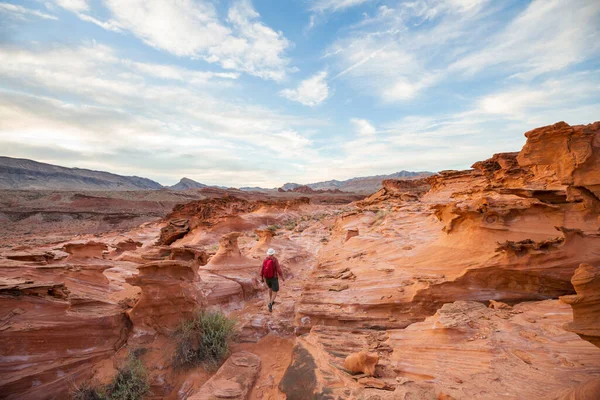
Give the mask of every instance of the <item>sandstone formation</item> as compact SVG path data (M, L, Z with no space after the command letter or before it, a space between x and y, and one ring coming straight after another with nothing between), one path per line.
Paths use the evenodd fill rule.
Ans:
M261 361L259 357L251 353L244 351L232 354L222 367L218 371L197 393L188 398L190 400L210 400L229 399L246 400L251 389L261 368Z
M47 266L30 265L26 263L3 263L1 265L2 276L0 283L0 340L2 344L2 356L0 360L0 391L4 398L15 399L32 398L61 398L71 381L90 378L90 365L110 357L126 343L131 325L121 306L105 296L110 281L101 273L109 266L93 266L68 264Z
M600 347L600 267L594 267L588 264L581 264L575 272L571 281L577 293L576 295L561 296L561 300L571 306L573 310L573 321L566 325L566 329L579 335L584 339Z
M91 378L105 382L130 352L137 352L147 371L152 398L325 399L497 399L543 398L580 399L597 398L600 369L598 289L600 257L600 123L574 127L560 123L528 132L526 145L520 152L496 154L465 171L445 171L417 180L386 179L378 192L360 200L352 194L328 193L252 192L207 188L177 192L179 202L166 217L124 229L121 223L86 228L83 216L71 228L22 241L20 236L0 243L0 397L24 399L66 398L71 387ZM197 310L219 310L238 322L233 353L218 372L173 369L171 332ZM23 194L34 207L50 197L65 207L94 207L110 221L113 207L120 210L116 219L123 221L122 211L133 203L122 203L125 192L106 201L100 195L52 193L39 195ZM268 292L258 279L261 261L270 246L275 249L286 277L271 313L267 307ZM154 211L165 194L157 190L155 200L135 200L141 209ZM10 194L3 203L7 210L18 209L21 197ZM47 227L62 227L66 213ZM34 218L19 229L31 229ZM46 227L39 218L40 232Z
M344 368L352 373L363 373L367 375L374 375L376 366L379 359L379 356L376 354L371 354L364 351L359 352L351 354L347 356L344 362Z
M63 251L71 255L72 258L102 258L104 252L108 250L108 246L104 243L89 241L91 242L77 243L68 243L63 246Z

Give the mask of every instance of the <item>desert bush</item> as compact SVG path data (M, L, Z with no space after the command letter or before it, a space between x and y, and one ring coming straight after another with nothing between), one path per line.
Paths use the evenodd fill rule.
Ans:
M139 400L148 392L149 388L146 371L141 360L133 356L130 356L124 365L118 371L111 384L108 386L107 391L111 400Z
M78 386L74 386L71 392L71 400L107 400L106 394L102 390L98 388L89 381L84 381Z
M296 220L290 219L292 220L285 221L284 226L287 230L293 230L297 227L298 223Z
M110 384L105 387L92 385L89 381L85 381L80 385L72 390L71 395L71 400L140 400L148 392L149 388L146 372L141 360L138 359L134 353L131 353L123 366L118 369L117 373Z
M220 312L213 312L197 311L192 319L182 322L174 334L176 343L176 348L174 358L174 365L178 367L190 367L203 364L206 369L213 369L219 366L229 353L229 342L235 334L235 321L228 318Z
M281 227L280 225L269 225L266 229L270 231L273 235L275 235L277 230L282 228Z

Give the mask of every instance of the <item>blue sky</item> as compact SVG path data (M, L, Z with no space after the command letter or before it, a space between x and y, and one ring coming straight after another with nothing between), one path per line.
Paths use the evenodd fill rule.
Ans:
M25 1L0 1L0 154L58 164L148 177L167 185L185 176L207 184L274 187L289 181L303 183L412 170L463 169L498 152L520 150L526 130L563 120L571 124L586 124L600 119L600 2L596 0L414 0L33 0Z

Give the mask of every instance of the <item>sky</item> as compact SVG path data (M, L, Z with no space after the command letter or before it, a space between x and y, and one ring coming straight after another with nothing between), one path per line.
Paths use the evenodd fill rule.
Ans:
M575 125L600 121L600 1L592 0L185 0L0 0L0 155L150 178L168 186L185 176L208 185L277 187L286 182L303 183L391 173L402 170L429 171L466 168L499 152L518 151L525 142L525 131L560 121Z

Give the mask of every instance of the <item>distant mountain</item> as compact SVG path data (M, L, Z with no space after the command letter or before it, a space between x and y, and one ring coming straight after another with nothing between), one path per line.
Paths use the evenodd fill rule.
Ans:
M332 180L302 185L295 183L287 183L281 187L283 190L288 191L294 190L302 186L306 186L314 190L338 190L346 192L365 193L373 193L381 188L381 182L386 179L416 179L432 175L433 173L425 171L415 172L407 171L403 170L392 174L352 178L344 181Z
M69 168L28 160L0 156L0 189L26 189L49 190L129 190L152 189L161 189L162 185L149 179L135 176L122 176L106 172L75 168Z
M70 168L29 160L0 156L0 189L67 190L113 190L117 191L170 189L178 191L192 189L230 189L224 186L208 185L184 177L177 184L170 186L163 186L157 182L146 178L134 176L123 176L106 172L75 168ZM414 179L431 175L431 172L419 172L402 171L392 174L353 178L344 181L332 180L302 185L295 183L286 183L280 190L307 192L311 189L315 191L339 191L369 194L381 189L381 181L385 179ZM241 187L241 191L276 192L277 188Z
M197 189L204 188L209 186L195 181L191 179L184 177L176 184L169 187L169 189L176 190Z
M276 192L277 190L277 188L271 188L271 189L259 187L240 187L239 190L244 191L248 191L267 192Z

